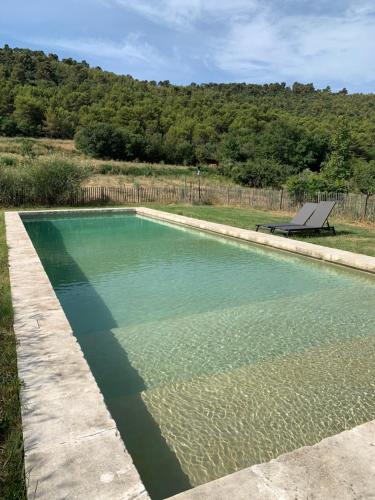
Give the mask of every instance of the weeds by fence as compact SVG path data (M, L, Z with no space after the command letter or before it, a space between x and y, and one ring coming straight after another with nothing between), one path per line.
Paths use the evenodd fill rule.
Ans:
M305 202L309 201L314 202L329 200L336 200L333 217L355 221L360 220L375 221L375 196L369 197L363 194L345 193L316 193L315 195L305 194L296 197L283 190L258 189L254 188L209 186L190 183L179 186L147 187L142 186L128 187L87 187L81 188L66 200L66 205L77 206L99 204L125 204L158 203L162 204L175 203L183 203L250 207L268 210L294 212ZM0 203L4 206L22 206L49 205L40 195L37 200L33 195L25 191L18 191L13 193L0 193Z

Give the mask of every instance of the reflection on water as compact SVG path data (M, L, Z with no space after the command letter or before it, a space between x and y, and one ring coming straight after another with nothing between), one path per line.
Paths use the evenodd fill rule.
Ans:
M375 410L374 372L375 350L375 286L373 278L284 254L240 244L195 231L182 229L133 216L115 215L29 220L25 223L114 418L139 471L153 498L161 498L279 455L374 418Z

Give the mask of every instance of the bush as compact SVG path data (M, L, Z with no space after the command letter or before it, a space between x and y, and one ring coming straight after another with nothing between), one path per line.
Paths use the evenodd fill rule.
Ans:
M23 157L31 159L31 158L35 158L36 154L34 150L35 142L34 140L26 138L25 138L21 140L20 145L20 153Z
M361 192L369 196L375 194L375 159L368 162L364 160L358 160L353 163L353 182L355 187Z
M79 165L65 160L57 159L53 159L45 162L37 162L32 165L29 172L34 198L37 203L52 205L57 205L67 203L70 198L74 197L77 193L83 180L87 177L88 173L87 169Z
M265 187L280 188L286 180L291 170L286 166L281 164L274 160L268 159L262 159L260 158L255 160L249 160L244 163L228 162L224 163L220 168L221 172L230 177L237 183L253 187L263 188Z
M301 197L304 193L312 195L316 194L318 192L348 192L348 183L343 180L330 180L322 174L313 172L306 170L299 174L292 176L287 179L286 186L289 192L296 197Z
M105 163L105 164L100 165L97 171L99 174L104 175L119 175L123 173L123 169L121 166L108 163L109 164Z
M0 156L0 167L2 166L9 167L16 166L18 162L16 158L7 156Z
M21 162L18 166L6 168L0 166L0 204L4 206L18 206L24 204L58 205L66 203L77 194L82 181L88 173L88 169L65 160L56 159L52 159L44 162L36 161L34 163L26 162Z
M32 190L31 178L28 169L21 165L16 168L11 166L7 168L0 166L0 206L13 206L22 204L24 198L24 194L30 194Z
M129 145L127 138L123 132L109 124L99 123L78 130L74 138L76 148L86 154L95 158L106 159L127 159L132 156L128 150Z

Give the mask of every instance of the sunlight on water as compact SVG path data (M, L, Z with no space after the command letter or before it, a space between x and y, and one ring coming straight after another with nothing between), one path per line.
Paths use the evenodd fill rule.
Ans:
M314 444L323 438L375 418L375 282L372 277L297 257L130 215L92 216L82 217L61 217L25 220L25 224L133 459L153 498L162 498L259 462L265 461L304 445Z

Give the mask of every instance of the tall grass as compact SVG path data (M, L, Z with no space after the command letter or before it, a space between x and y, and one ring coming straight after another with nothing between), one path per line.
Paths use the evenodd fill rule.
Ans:
M13 316L8 269L7 252L3 212L0 216L0 493L0 498L10 500L22 500L26 498L23 459L23 446L19 394L20 384L17 372L16 343L13 327Z
M16 165L2 165L0 160L0 204L3 206L18 206L23 203L42 205L46 205L50 206L68 204L70 199L76 195L80 187L82 182L88 176L88 169L71 161L55 157L50 157L45 159L23 160L19 160Z

